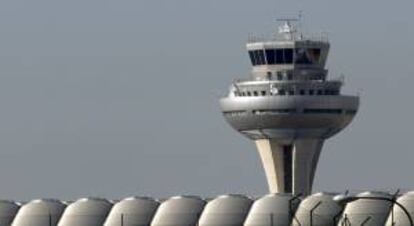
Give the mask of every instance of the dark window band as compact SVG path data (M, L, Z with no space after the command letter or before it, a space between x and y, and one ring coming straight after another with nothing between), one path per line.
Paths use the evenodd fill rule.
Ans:
M296 113L296 109L273 109L269 110L255 110L254 109L253 114L259 115L268 114L283 114L292 113Z
M295 48L297 49L289 48L283 48L279 49L267 49L253 50L249 51L249 55L251 62L253 66L259 65L263 65L270 64L268 65L281 64L316 64L320 62L321 54L321 50L318 48Z
M341 109L304 109L303 113L308 114L340 114L344 111Z
M234 116L238 116L247 114L247 112L242 110L240 111L226 111L222 113L225 115Z

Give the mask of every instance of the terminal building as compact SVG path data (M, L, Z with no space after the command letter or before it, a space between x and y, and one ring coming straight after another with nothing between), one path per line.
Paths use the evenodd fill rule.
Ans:
M290 194L271 194L256 198L236 194L222 195L215 198L204 199L196 196L177 196L161 200L157 200L146 197L132 197L121 200L108 200L97 198L83 198L73 202L50 199L39 199L24 203L18 203L10 201L0 201L0 226L184 226L308 226L355 225L378 226L382 225L393 226L409 226L410 222L406 214L397 206L385 200L358 200L345 205L339 203L333 198L338 194L330 193L318 193L305 197L294 196ZM397 197L397 201L405 207L409 214L414 216L414 192L408 192ZM364 192L356 195L360 197L391 197L391 194L380 192Z

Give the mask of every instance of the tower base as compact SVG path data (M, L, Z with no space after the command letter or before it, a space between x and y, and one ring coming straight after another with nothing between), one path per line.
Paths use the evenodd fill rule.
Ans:
M271 193L289 193L307 195L311 193L315 173L320 154L324 141L317 139L302 139L290 141L277 140L273 139L262 139L256 140L256 144L265 172L270 192Z

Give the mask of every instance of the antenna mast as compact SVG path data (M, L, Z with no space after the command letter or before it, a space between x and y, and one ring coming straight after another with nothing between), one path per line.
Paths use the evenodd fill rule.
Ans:
M296 18L280 18L276 21L283 22L285 23L279 27L279 32L282 36L283 34L284 39L289 40L293 40L295 39L295 35L297 31L294 27L293 28L292 22L296 22L299 20Z
M298 31L297 27L299 27L299 30L301 30L301 24L303 16L302 11L299 11L298 15L296 18L292 17L278 18L277 21L279 22L283 22L283 25L279 26L279 33L283 35L286 40L294 40L295 38L302 39L303 35L301 32L297 38L296 35ZM292 25L296 22L296 26Z

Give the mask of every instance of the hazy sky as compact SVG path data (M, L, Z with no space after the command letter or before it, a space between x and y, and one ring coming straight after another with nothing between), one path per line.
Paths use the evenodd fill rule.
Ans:
M329 61L330 77L346 74L345 93L354 94L361 90L361 107L357 117L345 131L326 142L320 161L315 182L315 190L340 191L347 189L414 189L414 149L410 142L414 139L414 112L412 88L414 83L414 26L413 1L307 0L203 0L1 0L0 6L0 198L23 200L42 197L70 199L93 195L114 198L136 195L163 197L179 194L192 194L206 196L228 193L265 194L267 190L264 174L254 144L231 129L225 122L220 112L218 98L225 93L232 79L248 77L250 68L244 45L249 33L267 34L276 30L276 17L295 15L300 10L304 10L304 26L307 30L329 32L332 46Z

